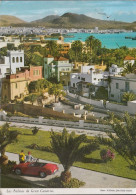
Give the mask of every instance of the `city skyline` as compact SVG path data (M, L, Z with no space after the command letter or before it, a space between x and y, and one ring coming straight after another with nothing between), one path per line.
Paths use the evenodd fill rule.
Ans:
M28 22L39 19L43 18L49 15L58 15L60 16L67 12L69 12L79 14L84 14L93 18L105 20L111 20L128 22L132 22L136 21L136 1L128 0L130 1L100 1L102 0L96 1L82 1L78 0L74 1L6 1L2 0L0 6L0 15L12 15L18 17L23 20Z

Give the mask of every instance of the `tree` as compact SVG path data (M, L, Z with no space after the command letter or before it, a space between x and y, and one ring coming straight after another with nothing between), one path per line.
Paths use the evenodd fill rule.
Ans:
M92 58L93 56L95 60L97 52L100 48L101 50L101 42L97 39L94 38L96 37L90 36L86 39L85 44L86 42L87 51L88 51L90 55L90 59L89 62L92 62Z
M124 94L123 92L122 101L126 103L129 101L132 101L136 99L136 95L134 93L130 92L125 92Z
M82 50L83 46L81 41L77 40L78 41L74 41L71 45L71 47L72 53L70 54L74 55L74 56L75 61L78 61L82 53Z
M52 84L52 86L50 86L48 92L50 95L54 95L55 97L55 103L57 99L57 97L61 97L59 96L63 94L62 88L63 90L63 88L62 84Z
M30 101L32 104L33 106L33 104L37 99L37 95L35 94L31 94L30 97Z
M108 91L104 88L106 87L100 86L97 91L96 90L95 96L97 99L106 100L108 99Z
M33 127L32 131L33 135L36 135L38 133L39 129L39 128L35 126L36 127Z
M57 156L58 157L60 162L63 166L64 170L61 174L61 180L64 182L69 182L71 178L71 172L69 171L74 162L75 162L82 159L86 154L90 154L91 152L96 150L98 147L98 146L95 141L91 140L90 143L87 144L87 139L86 135L83 134L77 137L73 131L71 134L68 134L67 130L64 128L62 133L61 134L55 133L52 129L51 134L51 146L53 151Z
M132 117L127 113L125 113L122 120L124 121L122 122L113 116L113 122L112 127L115 134L114 136L113 133L109 132L107 132L108 138L99 137L98 139L101 144L106 145L112 148L119 154L128 162L130 166L136 168L136 117Z
M48 50L50 55L57 56L58 56L59 52L58 51L57 42L53 40L48 40L46 46L46 47Z
M14 131L9 130L9 125L10 124L6 123L1 127L0 132L0 149L1 155L0 160L0 164L7 164L8 162L8 158L5 154L5 152L7 145L8 145L16 141L17 141L17 137L19 134L20 133L14 130Z

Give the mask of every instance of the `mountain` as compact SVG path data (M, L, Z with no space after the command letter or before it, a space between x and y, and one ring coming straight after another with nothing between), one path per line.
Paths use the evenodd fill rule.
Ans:
M0 26L11 26L9 25L13 26L11 25L16 24L27 23L25 21L18 18L14 16L8 15L0 15Z
M41 19L30 22L26 22L14 16L0 15L0 26L23 26L29 27L38 26L44 26L48 28L81 28L92 29L96 27L97 27L100 29L121 29L132 30L136 30L136 27L135 22L131 23L123 22L119 21L105 20L96 19L85 15L84 14L66 13L61 16L55 15L50 15L45 17Z
M48 27L57 28L95 28L96 26L100 28L101 29L135 29L135 23L130 23L118 21L104 20L97 19L87 16L83 14L67 13L66 13L61 16L54 19L48 20L47 22L46 17L40 20L37 21L41 21L37 23L36 21L31 22L31 25L33 22L33 25L41 25Z
M37 23L44 24L45 22L49 22L60 17L61 16L55 15L51 15L47 16L41 19L30 22L33 23Z

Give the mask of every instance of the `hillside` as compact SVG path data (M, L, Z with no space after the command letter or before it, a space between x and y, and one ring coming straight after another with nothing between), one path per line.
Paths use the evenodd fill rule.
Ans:
M27 23L25 21L18 18L14 16L6 15L0 15L0 26L9 26L15 24Z
M36 23L45 24L43 23L47 22L51 21L60 17L61 16L55 15L50 15L48 16L47 16L41 19L30 22L32 23Z
M101 29L120 29L128 29L132 28L133 29L135 28L135 24L133 23L129 23L117 21L103 20L97 19L81 14L70 13L66 13L61 16L57 18L51 20L47 22L43 22L43 18L38 24L48 27L61 28L95 28L96 26L100 28ZM35 20L31 24L33 23L33 25L37 25Z
M45 17L41 19L30 22L26 22L16 17L12 16L1 15L0 18L0 26L24 26L28 27L39 26L43 26L49 28L87 28L91 29L96 27L96 26L100 28L98 29L117 29L136 30L136 27L135 22L131 23L123 22L119 21L103 20L97 19L81 14L70 13L66 13L61 16L55 15L50 15Z

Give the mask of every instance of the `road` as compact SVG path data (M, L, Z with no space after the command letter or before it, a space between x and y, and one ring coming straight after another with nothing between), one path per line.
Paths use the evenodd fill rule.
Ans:
M51 126L42 125L32 124L20 123L14 122L10 122L10 126L14 127L14 126L22 128L28 128L28 129L33 127L35 126L39 128L41 129L39 130L46 131L51 131L51 129L52 129L57 132L63 132L61 131L65 128L63 127ZM85 134L89 136L100 136L107 137L107 134L105 132L93 130L79 129L75 128L77 129L73 128L66 128L67 129L69 133L73 131L77 132L75 133L78 134ZM1 127L4 123L5 125L5 121L0 121L0 125Z
M119 177L102 173L97 172L76 167L71 167L72 178L73 177L85 182L86 184L82 187L85 188L136 188L136 180L133 180ZM14 175L11 177L14 177L29 181L33 183L34 184L40 185L41 187L45 186L47 180L48 180L56 176L60 176L60 175L63 170L63 169L62 165L55 163L58 165L59 169L59 171L54 175L50 175L45 178L34 177L26 176L18 176ZM10 158L8 159L13 160L17 162L18 164L18 154L15 154L6 152L6 155ZM41 159L38 161L43 162L49 163L53 163L55 162L46 161Z

